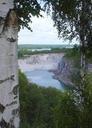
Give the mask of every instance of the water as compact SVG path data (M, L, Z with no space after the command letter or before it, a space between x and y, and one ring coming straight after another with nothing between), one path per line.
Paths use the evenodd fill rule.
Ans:
M53 73L46 70L32 70L34 71L29 71L25 72L26 75L29 81L36 84L40 86L48 87L51 86L49 87L54 87L58 89L63 90L63 88L61 84L58 80L54 79L53 78L54 73L53 75Z

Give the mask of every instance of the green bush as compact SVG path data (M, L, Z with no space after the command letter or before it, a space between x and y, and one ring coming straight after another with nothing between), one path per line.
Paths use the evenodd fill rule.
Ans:
M49 88L40 87L36 85L32 84L29 84L28 81L23 73L20 72L19 74L19 78L20 94L20 116L21 120L20 125L21 128L56 128L56 123L58 122L54 119L61 115L59 114L61 113L57 113L56 108L60 109L62 109L57 107L64 102L63 101L62 98L64 98L64 93L54 88L49 87ZM63 120L62 118L59 119ZM55 115L56 115L58 116L56 117Z
M63 92L54 88L49 87L49 88L40 87L34 84L29 84L27 79L24 74L20 72L19 75L20 96L20 128L92 128L92 84L91 79L92 81L92 76L91 74L87 74L85 77L85 83L83 92L84 100L84 101L81 108L80 105L80 104L78 99L76 98L78 94L78 92L69 90Z

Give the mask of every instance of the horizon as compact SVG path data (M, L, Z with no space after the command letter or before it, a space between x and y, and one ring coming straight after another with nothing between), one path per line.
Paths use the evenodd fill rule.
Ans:
M72 46L76 44L69 44L71 43L67 44L29 44L25 43L27 44L17 44L20 45L44 45L42 46L47 45L66 45L64 46L71 45L69 46L73 45Z

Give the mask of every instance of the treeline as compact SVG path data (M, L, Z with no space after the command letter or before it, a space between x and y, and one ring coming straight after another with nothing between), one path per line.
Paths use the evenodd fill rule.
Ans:
M70 90L72 91L68 90L63 92L54 88L49 87L49 88L40 87L34 84L29 84L27 79L24 74L20 72L19 74L19 78L20 96L20 128L92 128L92 81L91 83L92 78L90 74L86 76L86 80L88 80L85 82L86 86L84 96L85 98L82 107L81 108L81 103L77 101L82 101L77 98L82 98L77 95L76 96L76 91Z
M37 50L33 51L31 50L33 49L21 48L19 49L18 50L18 58L24 58L31 55L38 54L43 54L47 53L45 54L52 53L59 53L67 51L66 50L66 48L51 48L51 50L48 50L36 51Z
M44 50L40 51L40 48L38 52L37 50L34 51L33 52L31 48L18 48L18 58L24 58L31 55L38 54L42 54L47 53L45 54L50 53L65 53L66 54L66 58L67 56L70 60L71 58L74 59L80 57L80 49L78 45L74 45L73 47L69 48L51 48L51 50ZM88 59L89 57L92 58L91 53L88 53Z

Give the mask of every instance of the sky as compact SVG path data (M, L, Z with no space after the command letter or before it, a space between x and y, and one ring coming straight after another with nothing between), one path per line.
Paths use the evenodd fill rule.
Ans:
M55 27L53 27L53 23L54 24L50 16L47 16L47 14L43 12L42 11L43 18L32 17L32 23L30 23L31 29L32 27L33 32L30 32L28 29L24 28L26 29L21 29L19 33L19 34L18 38L19 36L18 44L67 44L70 42L68 41L64 41L63 39L59 39L58 37L58 33Z

